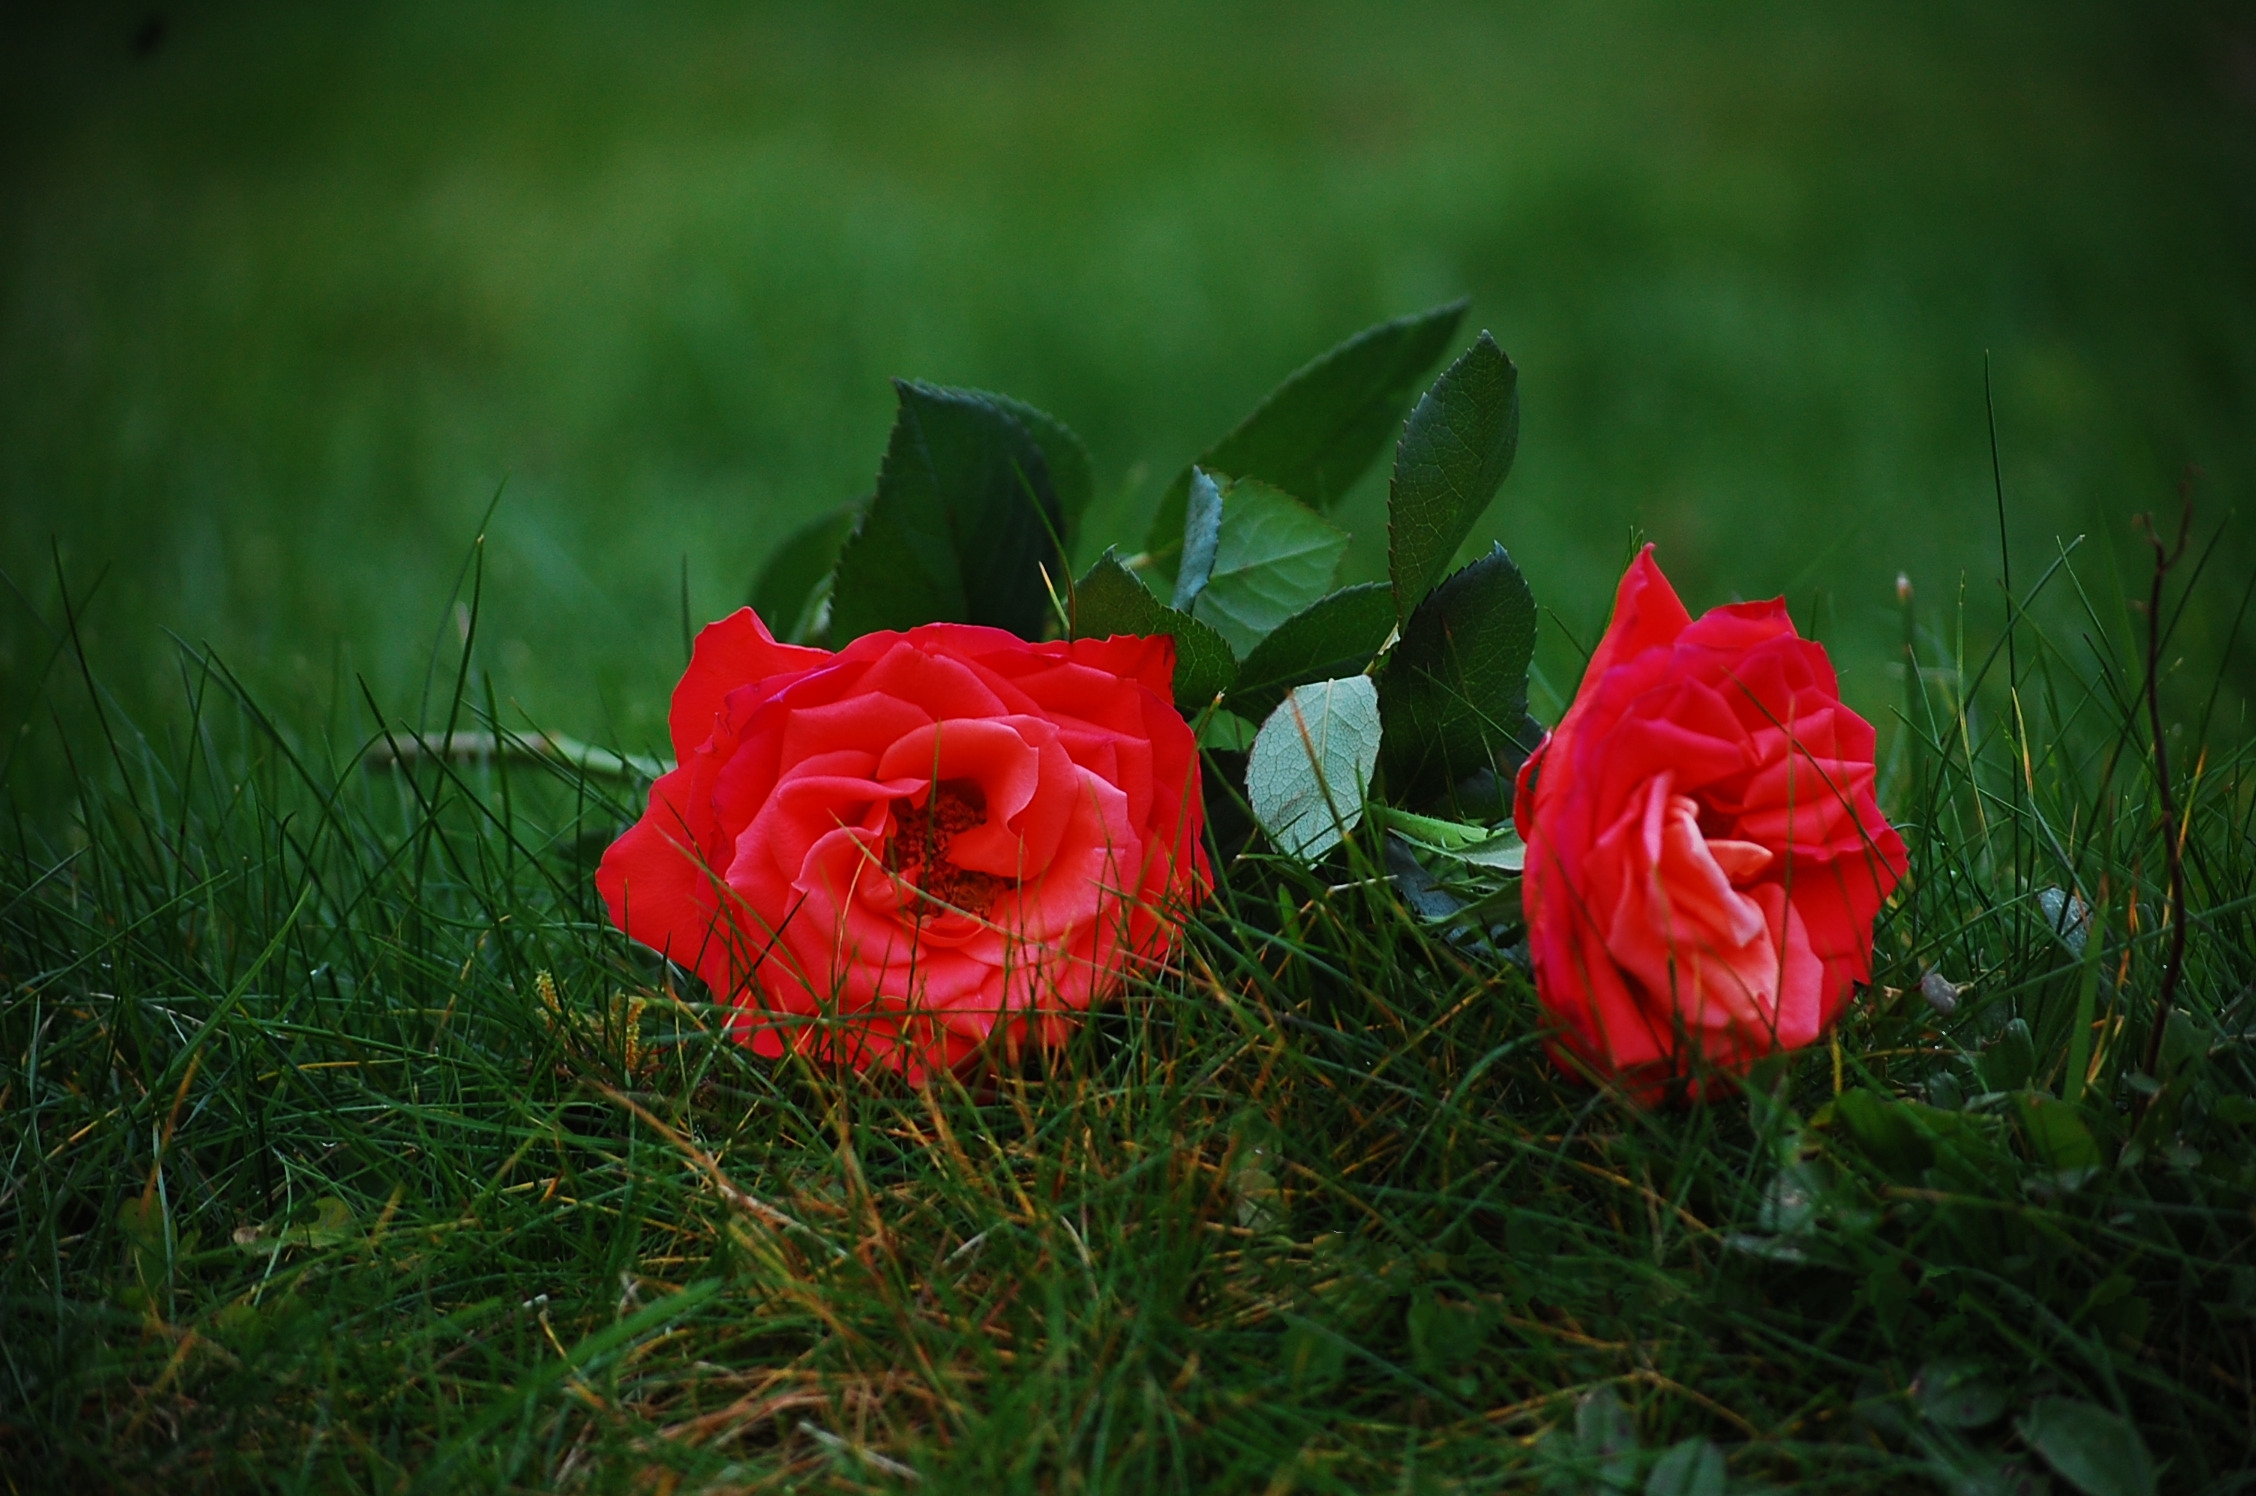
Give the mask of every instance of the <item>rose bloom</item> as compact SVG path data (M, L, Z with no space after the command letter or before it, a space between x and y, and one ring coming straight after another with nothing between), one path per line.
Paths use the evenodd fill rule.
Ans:
M1611 622L1561 723L1521 770L1514 812L1527 847L1523 895L1538 997L1557 1028L1556 1061L1618 1080L1632 1097L1652 1102L1694 1071L1740 1072L1761 1055L1811 1044L1870 976L1873 918L1906 870L1905 846L1875 805L1874 728L1843 704L1824 648L1797 636L1782 600L1719 607L1693 621L1646 547L1621 581Z
M1166 955L1183 911L1208 892L1197 757L1192 733L1172 704L1173 640L1159 636L1030 643L997 629L944 623L862 637L837 652L778 643L749 608L702 630L672 702L670 727L679 765L654 784L646 814L605 853L596 880L614 922L636 940L695 970L717 998L742 1009L736 1033L769 1058L792 1048L822 1059L892 1068L914 1082L993 1052L1061 1042L1071 1013L1114 994L1128 971Z

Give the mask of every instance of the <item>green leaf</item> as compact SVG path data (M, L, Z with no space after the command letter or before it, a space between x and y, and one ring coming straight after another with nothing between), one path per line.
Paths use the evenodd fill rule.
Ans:
M1211 577L1222 524L1222 496L1216 480L1202 469L1193 468L1187 497L1180 562L1177 569L1172 604L1178 611L1190 612Z
M1345 1368L1350 1343L1336 1331L1312 1322L1295 1320L1283 1338L1280 1357L1291 1384L1297 1390L1326 1387L1337 1380Z
M1414 802L1445 797L1454 785L1488 768L1508 779L1541 736L1526 710L1527 673L1536 633L1536 609L1523 577L1500 545L1444 581L1414 611L1378 679L1387 746L1387 775L1393 795Z
M1265 717L1292 686L1315 680L1335 678L1362 672L1381 649L1395 622L1387 586L1369 582L1328 593L1282 622L1245 656L1230 697L1230 708L1254 719Z
M1404 1319L1415 1367L1423 1376L1438 1377L1476 1361L1493 1324L1480 1302L1448 1299L1428 1286L1415 1290Z
M1645 1496L1725 1496L1727 1481L1726 1461L1722 1451L1710 1441L1696 1437L1681 1441L1663 1453L1650 1471L1644 1487Z
M750 602L756 613L778 638L793 642L806 642L830 590L829 583L843 545L860 517L862 505L844 505L822 514L786 538L771 554L753 587Z
M2025 1019L2015 1018L2008 1021L1982 1051L1978 1063L1984 1084L1993 1092L2018 1091L2028 1084L2035 1068L2035 1052L2032 1033Z
M1417 403L1397 449L1389 505L1389 566L1398 617L1405 619L1447 571L1456 552L1512 467L1519 437L1520 415L1516 368L1486 330Z
M324 1196L313 1202L313 1219L294 1223L280 1221L266 1225L238 1228L233 1239L237 1249L254 1254L270 1254L284 1247L318 1249L352 1244L362 1238L350 1205L336 1196Z
M1050 614L1042 568L1061 573L1058 544L1064 523L1044 452L1024 422L995 396L897 380L899 408L873 502L839 558L831 602L831 634L845 640L880 629L905 629L937 620L998 626L1028 638L1039 636Z
M1070 550L1082 517L1095 493L1094 465L1085 445L1069 427L1044 411L1007 396L992 393L986 397L1021 423L1043 452L1062 519L1061 538Z
M1598 1478L1600 1489L1619 1491L1632 1489L1637 1462L1638 1439L1633 1417L1610 1384L1602 1384L1577 1402L1575 1417L1575 1436L1584 1458L1599 1465Z
M2256 1126L2256 1097L2227 1094L2217 1097L2212 1107L2211 1115L2221 1122L2237 1127Z
M1110 548L1073 587L1071 631L1075 638L1165 634L1175 639L1177 656L1174 679L1175 704L1187 714L1202 711L1229 687L1237 672L1236 662L1223 638L1209 627L1160 603L1136 576L1124 568Z
M1865 1154L1899 1182L1916 1183L1921 1173L1935 1162L1934 1142L1921 1127L1911 1108L1868 1088L1855 1087L1843 1092L1834 1103L1834 1112Z
M1345 533L1290 496L1259 482L1239 481L1221 491L1221 514L1210 571L1190 613L1219 632L1241 659L1287 619L1321 598L1329 589L1349 539Z
M2023 1439L2050 1465L2056 1474L2087 1496L2153 1496L2157 1482L2151 1459L2136 1430L2126 1420L2092 1403L2058 1397L2038 1398L2016 1426Z
M2207 1026L2196 1015L2178 1008L2171 1013L2166 1023L2159 1058L2159 1080L2167 1081L2175 1077L2186 1064L2205 1055L2213 1038Z
M2015 1114L2033 1155L2040 1164L2070 1183L2078 1183L2103 1166L2102 1152L2074 1105L2039 1092L2020 1091L2013 1096Z
M1923 1417L1945 1427L1964 1430L1981 1428L1994 1422L2006 1412L2010 1400L2006 1389L1994 1380L1981 1362L1961 1358L1946 1358L1927 1363L1918 1373L1912 1386Z
M1376 691L1368 677L1359 675L1297 687L1266 719L1251 748L1247 768L1248 795L1255 818L1281 850L1311 863L1324 855L1360 823L1370 779L1378 757L1381 734Z
M1462 300L1370 327L1328 351L1287 378L1232 431L1201 453L1193 465L1218 473L1268 482L1320 508L1329 508L1366 471L1409 404L1420 377L1452 340L1466 305ZM1172 579L1181 549L1192 467L1185 467L1163 493L1145 544L1157 571Z

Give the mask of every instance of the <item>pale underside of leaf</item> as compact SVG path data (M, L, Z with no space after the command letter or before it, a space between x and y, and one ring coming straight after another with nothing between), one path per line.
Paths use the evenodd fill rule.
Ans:
M1249 754L1246 783L1255 817L1279 849L1310 862L1326 854L1361 822L1365 795L1378 758L1380 735L1376 690L1366 675L1306 684L1289 693L1263 724Z

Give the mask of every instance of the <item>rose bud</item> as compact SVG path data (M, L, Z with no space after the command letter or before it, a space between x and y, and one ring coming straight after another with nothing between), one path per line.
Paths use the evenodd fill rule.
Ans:
M835 652L778 643L748 608L703 629L673 700L669 724L679 766L654 783L646 814L605 853L596 880L614 923L635 939L699 974L716 999L741 1009L734 1032L765 1057L793 1049L822 1060L895 1069L911 1081L1065 1038L1069 1014L1116 994L1127 974L1166 956L1184 911L1208 892L1197 756L1192 733L1172 704L1173 640L1137 637L1030 643L997 629L944 623L868 635Z
M1719 607L1693 621L1646 547L1621 580L1611 622L1568 712L1520 773L1514 812L1528 851L1522 889L1538 996L1556 1030L1553 1058L1564 1068L1614 1080L1633 1098L1649 1103L1679 1088L1696 1098L1716 1073L1740 1073L1759 1056L1811 1044L1834 1022L1871 969L1873 919L1906 870L1905 846L1875 804L1875 730L1844 704L1824 648L1797 635L1782 600Z

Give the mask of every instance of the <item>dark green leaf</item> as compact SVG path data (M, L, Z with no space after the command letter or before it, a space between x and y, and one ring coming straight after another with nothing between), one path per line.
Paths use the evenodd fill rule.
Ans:
M1448 1299L1428 1286L1414 1292L1405 1319L1415 1366L1423 1376L1440 1376L1476 1360L1491 1329L1491 1318L1478 1301Z
M1598 1465L1599 1488L1622 1492L1632 1488L1637 1464L1638 1442L1634 1419L1610 1384L1603 1384L1577 1401L1575 1416L1575 1437L1585 1458Z
M1328 591L1348 542L1347 535L1291 496L1255 480L1240 480L1221 492L1221 517L1215 541L1211 569L1190 613L1217 630L1241 658L1288 618L1314 602Z
M1527 674L1536 632L1536 609L1523 577L1502 547L1498 547L1445 580L1414 611L1379 677L1388 782L1392 795L1417 803L1442 798L1460 781L1488 768L1509 776L1541 736L1526 710Z
M2159 1079L2166 1081L2171 1079L2188 1063L2206 1054L2212 1038L2207 1026L2193 1014L2180 1009L2172 1012L2165 1026L2159 1059Z
M1194 467L1187 496L1181 554L1176 576L1172 604L1178 611L1190 612L1210 579L1219 540L1222 517L1222 496L1214 477Z
M1202 453L1194 465L1231 477L1260 479L1320 508L1328 508L1366 471L1407 407L1419 379L1452 340L1466 305L1460 301L1372 326L1328 351L1280 383L1237 427ZM1163 493L1145 545L1160 573L1172 579L1180 552L1191 469L1186 466Z
M1907 1183L1916 1183L1921 1172L1933 1164L1936 1155L1933 1141L1920 1126L1911 1107L1862 1086L1844 1091L1834 1103L1834 1112L1868 1157L1894 1178Z
M1294 685L1358 673L1375 657L1395 622L1389 591L1383 583L1366 583L1331 592L1281 623L1245 657L1228 701L1232 709L1256 721L1266 717Z
M1326 1387L1338 1379L1346 1364L1350 1343L1337 1331L1309 1322L1295 1321L1282 1341L1281 1360L1291 1384L1297 1390Z
M828 598L830 578L844 544L861 514L861 505L845 505L823 514L790 535L773 552L754 585L750 601L755 611L777 637L794 642L806 642L821 603Z
M1658 1459L1649 1474L1644 1487L1645 1496L1724 1496L1727 1488L1727 1468L1723 1452L1709 1440L1691 1437L1673 1446Z
M1209 627L1163 604L1108 550L1075 585L1072 602L1073 637L1104 637L1116 634L1147 635L1165 634L1175 638L1177 654L1174 682L1176 705L1187 713L1203 710L1232 683L1238 667L1225 641Z
M2014 1111L2033 1155L2042 1166L2059 1174L2085 1174L2102 1166L2103 1158L2098 1145L2074 1105L2042 1093L2023 1091L2014 1094Z
M1449 568L1454 555L1510 470L1518 444L1520 416L1516 368L1485 331L1417 403L1397 449L1389 505L1389 564L1398 617L1405 619Z
M2217 1097L2212 1109L2212 1114L2215 1118L2232 1126L2241 1127L2256 1125L2256 1097L2228 1094Z
M2035 1068L2035 1052L2032 1033L2025 1019L2015 1018L2006 1023L1995 1038L1985 1046L1978 1060L1984 1082L1992 1092L2016 1091L2027 1085Z
M1048 467L1051 486L1062 516L1062 538L1069 550L1076 535L1080 521L1095 493L1094 465L1081 439L1059 420L1038 408L1004 395L988 395L989 399L1018 420L1028 431L1042 451Z
M992 395L898 380L899 409L873 501L840 557L832 596L831 635L841 639L940 620L988 624L1031 638L1040 634L1050 613L1043 567L1057 577L1062 518L1044 452L1024 423Z
M2136 1430L2121 1417L2097 1405L2064 1398L2039 1398L2016 1424L2023 1439L2067 1482L2087 1496L2153 1496L2157 1481L2150 1458Z
M1979 1361L1951 1358L1927 1363L1919 1372L1913 1385L1921 1414L1929 1420L1953 1429L1976 1429L1994 1422L2005 1413L2009 1404L2008 1393Z

